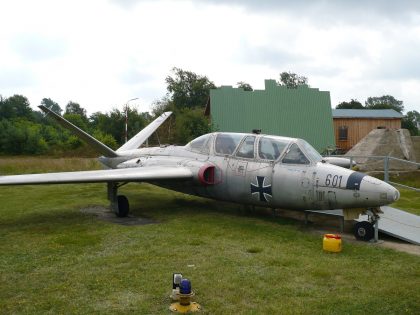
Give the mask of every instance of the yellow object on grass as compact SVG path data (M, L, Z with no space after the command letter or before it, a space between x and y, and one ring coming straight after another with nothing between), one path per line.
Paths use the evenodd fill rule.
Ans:
M337 234L325 234L323 240L323 250L329 252L341 252L342 250L342 243L341 236Z

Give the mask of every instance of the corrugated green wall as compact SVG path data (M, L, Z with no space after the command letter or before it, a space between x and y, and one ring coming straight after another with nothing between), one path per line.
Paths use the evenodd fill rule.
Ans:
M335 145L334 131L330 98L329 92L305 86L301 86L296 89L289 89L283 86L278 86L275 80L265 80L265 90L245 91L239 88L223 87L210 91L210 113L214 128L219 131L250 132L254 129L263 129L261 133L301 138L305 139L320 151L331 145Z

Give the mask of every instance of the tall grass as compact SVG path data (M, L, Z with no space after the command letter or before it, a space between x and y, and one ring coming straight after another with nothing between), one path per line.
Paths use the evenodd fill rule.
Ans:
M16 157L0 157L0 175L17 174L42 173L47 172L73 171L101 169L101 165L96 158L83 158L69 157L63 158L41 157L26 157L18 156Z

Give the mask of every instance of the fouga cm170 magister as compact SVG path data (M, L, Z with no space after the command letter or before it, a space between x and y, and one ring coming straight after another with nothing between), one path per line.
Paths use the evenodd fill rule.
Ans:
M172 113L166 112L152 122L117 150L113 150L44 106L39 108L64 127L70 130L103 155L98 160L105 166L104 170L1 176L0 185L64 184L69 183L107 183L108 195L113 211L120 217L128 216L129 204L126 197L118 194L118 188L125 183L134 182L146 182L180 192L218 200L230 201L242 204L274 208L304 210L344 209L346 213L360 214L367 210L379 213L381 206L395 202L400 195L397 189L385 182L365 174L328 163L309 143L301 139L260 134L244 133L216 132L203 135L182 146L140 147ZM363 228L370 228L365 221Z

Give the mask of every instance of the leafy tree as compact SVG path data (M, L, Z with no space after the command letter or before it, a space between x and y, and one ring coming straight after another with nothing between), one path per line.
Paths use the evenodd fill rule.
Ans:
M176 67L171 70L175 75L166 77L165 81L167 85L167 90L169 94L169 100L173 103L174 107L179 109L186 108L202 107L206 103L210 93L210 89L215 88L215 84L205 76L198 75L190 71L185 71Z
M114 149L114 150L118 148L118 146L117 142L112 135L108 134L105 134L98 130L96 130L93 135L96 139L100 141L112 149Z
M66 140L64 144L65 148L74 150L78 148L83 146L84 144L80 138L72 134L66 139Z
M176 122L175 139L176 143L181 144L185 144L197 137L211 131L209 123L207 119L203 114L203 110L199 108L193 109L188 109L186 108L176 113Z
M108 134L112 136L116 140L118 144L122 144L124 142L125 130L124 123L125 125L125 116L124 112L117 109L113 109L110 113L103 113L99 112L93 113L90 117L91 127L95 132L99 132L103 134Z
M80 106L81 105L75 102L71 101L66 105L65 112L65 114L77 114L81 116L82 118L87 119L86 112L86 110Z
M87 131L88 130L87 121L82 115L74 113L67 113L67 112L62 116L66 119L81 129L85 131Z
M173 111L175 110L173 104L167 96L165 96L160 99L156 100L152 103L152 116L156 118L165 112L169 111Z
M140 131L147 125L151 118L150 114L147 112L142 113L137 110L137 109L128 107L128 139L132 138L134 136Z
M308 81L307 77L301 76L291 72L284 72L280 73L280 79L277 83L282 86L286 86L288 88L296 88L299 86L308 84Z
M62 147L64 139L64 133L62 129L57 129L57 127L50 125L42 125L43 128L41 130L41 135L49 145L49 146L58 147Z
M368 97L368 98L365 102L365 108L370 109L393 109L400 113L402 113L404 109L403 102L394 98L393 96L389 95L383 95L385 96L377 97Z
M8 98L0 100L0 117L8 119L17 118L25 118L29 120L33 119L32 114L32 110L28 100L25 96L16 94Z
M336 107L336 109L365 109L365 107L358 101L352 98L350 102L343 102L339 103Z
M58 114L61 115L62 111L63 111L59 104L55 102L49 98L43 98L41 102L41 106L42 105L53 111ZM68 106L71 102L67 105ZM66 110L67 112L67 107Z
M415 111L410 111L403 117L402 122L402 128L408 129L409 130L411 135L414 136L419 136L420 134L420 113L414 110Z
M110 113L104 114L100 112L95 113L90 116L91 126L94 131L98 131L105 135L109 135L113 137L119 145L123 144L125 140L125 111L121 111L117 109L113 109ZM136 109L128 107L128 137L129 139L138 133L142 129L146 126L150 119L150 115L147 113L141 113Z
M238 88L242 88L245 91L253 91L253 89L251 85L243 81L239 81L241 82L237 82L237 86Z
M45 124L51 124L51 123L48 118L47 120L46 117L44 113L40 111L32 111L32 121L42 125Z
M2 119L0 122L0 152L8 154L40 154L45 153L48 149L48 145L41 135L40 129L42 128L41 125L34 123L24 119L10 120Z

